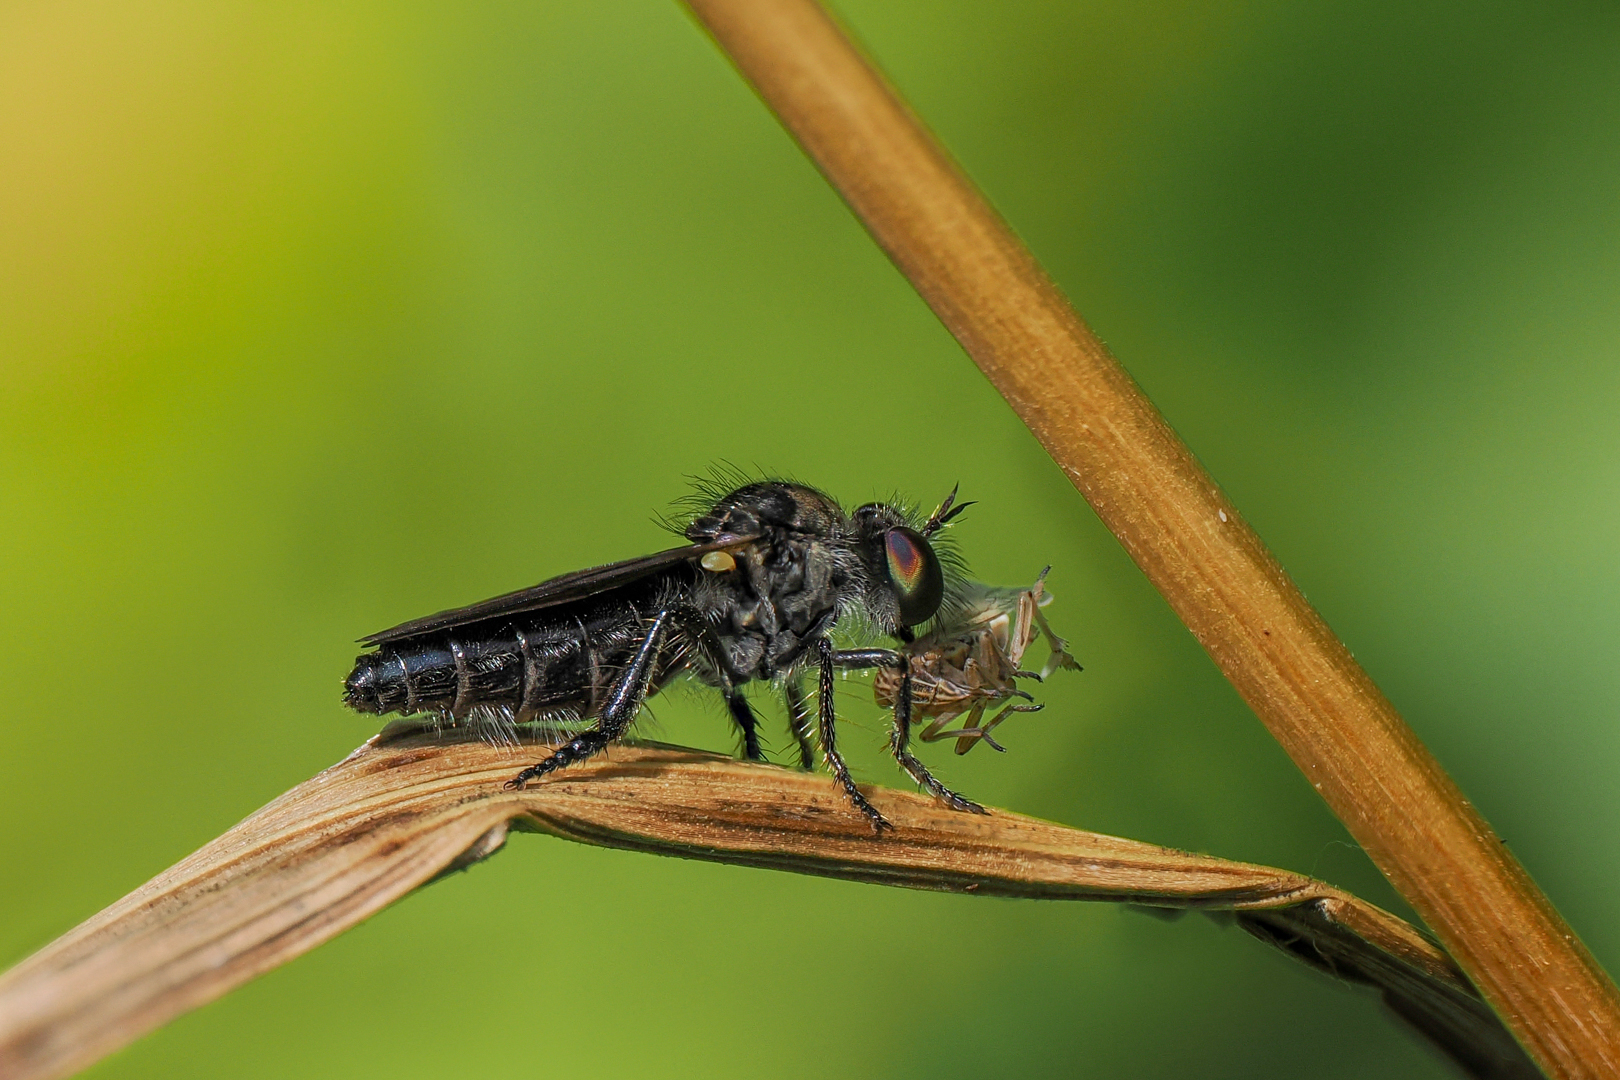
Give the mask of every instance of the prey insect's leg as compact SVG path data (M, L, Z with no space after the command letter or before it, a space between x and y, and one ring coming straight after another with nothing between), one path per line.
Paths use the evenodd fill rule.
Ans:
M831 772L855 807L867 816L876 832L880 834L884 829L893 827L860 792L836 747L836 721L834 673L835 652L824 637L817 644L820 662L819 681L819 732L824 755Z
M982 700L976 703L974 711L959 731L948 733L959 736L954 752L959 755L965 754L979 741L985 742L998 752L1005 754L1006 750L989 733L1013 712L1037 712L1044 708L1043 704L1020 705L1015 702L1004 707L988 722L983 722L983 715L988 703ZM1024 691L1014 689L999 696L998 700L1011 696L1034 702L1033 697Z
M924 742L934 742L958 736L961 731L949 731L945 728L963 714L958 713L936 718L916 734ZM975 702L969 709L963 723L962 731L975 731L985 709L985 702L981 700Z
M745 758L752 761L766 761L761 749L757 733L757 723L756 718L745 697L739 692L733 690L727 694L725 699L733 720L742 733Z
M504 785L507 789L522 788L527 781L590 757L624 734L634 719L646 697L666 639L671 614L666 608L655 617L630 663L610 688L607 701L601 709L596 727L580 733L570 742L560 747L547 759L526 768Z
M1067 641L1054 633L1038 606L1034 610L1034 618L1049 647L1050 653L1048 660L1037 677L1043 681L1060 668L1078 671L1084 670L1076 659L1067 651Z
M978 737L1000 752L1006 752L1004 748L991 737L991 731L1013 713L1039 712L1044 708L1044 704L1019 704L1015 702L1004 707L977 732ZM971 748L971 744L966 745L960 740L956 751L959 755Z
M894 725L891 737L891 750L902 768L940 803L954 810L982 814L989 813L984 807L955 793L940 783L908 749L911 722L912 686L910 668L907 664L903 669L894 710Z
M783 687L792 732L797 741L801 757L801 767L806 771L813 771L815 767L815 746L812 736L811 715L802 684L796 677L789 677Z

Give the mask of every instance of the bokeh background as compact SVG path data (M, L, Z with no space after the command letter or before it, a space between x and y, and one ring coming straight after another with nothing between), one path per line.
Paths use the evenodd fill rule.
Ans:
M706 39L673 3L12 2L0 7L0 686L0 963L22 957L352 748L375 729L337 700L360 633L668 542L651 519L714 461L791 473L854 503L899 490L930 502L956 482L976 501L957 533L979 578L1022 585L1051 562L1052 618L1087 667L1041 691L1048 710L1004 726L1008 755L928 753L948 782L993 803L1096 830L1308 872L1407 911L1064 479ZM1620 423L1620 15L1610 3L1272 3L842 0L838 10L991 196L1605 963L1620 964ZM500 854L99 1064L95 1077L733 1076L1442 1077L1449 1071L1375 1003L1198 916L1169 924L1107 906L1027 903L914 893L606 851L521 835ZM672 694L643 733L720 749L733 741L719 707L700 695ZM845 740L864 779L898 785L877 709L849 683ZM776 750L790 742L767 704Z

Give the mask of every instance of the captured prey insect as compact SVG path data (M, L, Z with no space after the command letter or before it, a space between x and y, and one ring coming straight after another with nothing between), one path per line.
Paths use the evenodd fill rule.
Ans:
M829 637L837 623L855 620L904 644L942 608L952 564L930 542L970 504L956 504L954 490L926 521L888 503L869 503L848 514L829 496L799 483L765 481L746 484L716 499L683 529L688 544L636 559L567 574L518 592L415 620L361 639L376 650L360 655L345 683L345 703L364 713L433 714L450 723L550 724L568 731L568 740L507 783L513 788L591 756L626 734L646 698L685 672L721 691L749 759L762 760L755 715L742 688L761 680L780 686L803 768L814 769L817 745L839 787L880 833L890 825L859 791L835 743L834 672L839 669L892 669L897 675L890 748L900 765L939 801L957 810L984 814L983 808L944 787L909 751L913 665L894 648L836 648ZM814 671L819 691L814 723L803 678Z
M872 688L880 706L895 709L901 699L903 679L909 675L912 718L931 720L917 735L927 743L955 737L955 753L964 754L980 741L1005 752L990 733L1013 713L1040 711L1043 706L1015 684L1018 677L1045 681L1056 669L1082 670L1067 650L1067 642L1053 632L1041 610L1053 599L1044 589L1048 566L1028 589L999 588L974 582L964 583L960 599L947 614L943 612L929 632L902 647L910 669L903 675L899 668L879 668ZM1020 670L1019 666L1038 629L1049 649L1048 660L1039 672ZM983 720L988 707L1006 701L990 720ZM946 730L957 718L964 718L960 729Z

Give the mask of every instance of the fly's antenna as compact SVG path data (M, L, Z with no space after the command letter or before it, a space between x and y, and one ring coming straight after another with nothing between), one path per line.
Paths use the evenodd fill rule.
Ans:
M966 509L975 503L971 501L959 504L954 504L960 486L958 482L919 531L924 538L930 537L944 528Z

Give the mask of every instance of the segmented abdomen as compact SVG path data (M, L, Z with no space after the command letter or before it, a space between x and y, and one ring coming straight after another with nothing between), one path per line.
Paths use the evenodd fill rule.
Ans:
M592 717L639 643L653 612L631 601L616 599L594 605L573 605L488 624L478 624L388 645L359 657L345 684L345 702L358 711L381 714L435 713L458 722L476 714L494 714L517 723L560 716ZM673 658L660 664L654 685L666 683L680 664Z

